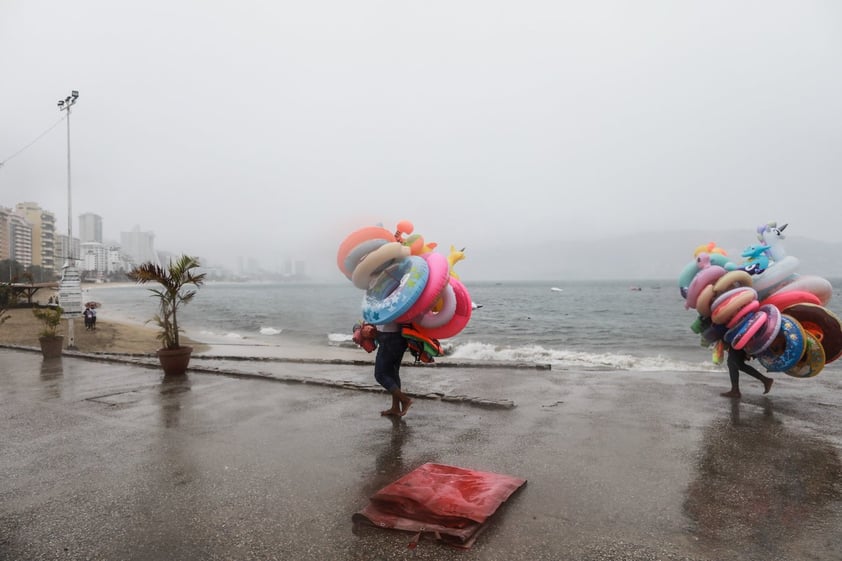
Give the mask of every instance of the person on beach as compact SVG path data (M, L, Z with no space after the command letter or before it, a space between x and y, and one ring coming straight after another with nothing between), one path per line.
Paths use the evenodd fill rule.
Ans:
M92 307L91 305L90 312L91 330L96 330L96 321L97 317L96 313L96 309L93 305Z
M92 320L92 311L89 305L86 305L84 311L83 310L84 323L86 330L91 330Z
M402 336L400 325L396 323L376 325L378 346L375 361L374 376L377 382L391 394L392 403L390 408L381 412L382 416L404 416L410 408L412 401L407 395L402 392L399 372L403 357L408 345L406 339Z
M719 394L724 397L735 398L741 398L741 393L739 389L739 382L740 370L757 379L763 383L764 387L763 394L767 394L770 390L774 380L762 374L757 370L745 362L751 359L743 349L738 349L728 346L727 351L728 355L727 362L730 377L731 387L730 391Z

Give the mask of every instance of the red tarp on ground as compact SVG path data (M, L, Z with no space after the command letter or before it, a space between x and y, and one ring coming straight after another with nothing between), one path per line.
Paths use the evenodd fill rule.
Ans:
M515 491L525 484L526 480L505 475L440 464L426 463L371 496L369 505L352 516L354 523L369 523L377 527L390 528L433 536L452 545L469 549L485 526L488 519Z

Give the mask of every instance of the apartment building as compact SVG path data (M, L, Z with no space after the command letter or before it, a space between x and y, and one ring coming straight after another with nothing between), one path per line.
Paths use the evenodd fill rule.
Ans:
M5 260L9 259L17 261L24 267L32 266L33 260L32 242L33 236L33 227L25 218L14 211L10 208L0 207L0 259Z
M23 202L17 204L15 213L26 220L31 226L31 255L30 262L25 266L34 265L38 266L49 272L55 272L55 215L51 212L44 210L36 202ZM20 259L15 259L24 264Z

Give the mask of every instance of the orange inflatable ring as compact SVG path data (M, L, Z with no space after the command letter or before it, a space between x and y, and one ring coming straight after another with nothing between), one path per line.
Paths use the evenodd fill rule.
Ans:
M727 322L726 327L729 329L733 329L749 314L757 311L760 307L760 302L755 299L744 306Z
M345 263L347 258L356 247L363 243L371 240L380 239L390 242L394 242L395 238L394 234L384 228L375 226L371 226L362 228L353 232L347 236L340 245L337 256L337 264L339 269L346 277L351 278L352 271L347 270Z
M721 296L713 305L711 319L713 323L718 324L725 325L744 307L757 299L757 293L751 287L740 287L727 292Z
M365 256L355 268L351 278L353 285L362 290L367 290L371 282L372 276L381 271L395 260L410 256L410 248L398 242L391 242L384 245Z

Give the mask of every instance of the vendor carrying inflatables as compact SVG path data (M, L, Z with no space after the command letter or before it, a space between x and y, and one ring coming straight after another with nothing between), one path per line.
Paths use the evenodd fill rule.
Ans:
M381 415L404 416L413 402L402 390L399 372L404 353L409 348L417 362L429 363L443 354L439 340L455 336L466 326L471 317L472 303L467 289L452 272L452 265L464 257L463 252L447 257L435 251L436 243L425 243L424 237L413 233L414 227L410 221L400 221L394 233L380 226L366 227L351 233L340 245L336 261L341 272L358 288L365 291L362 307L363 320L355 326L353 340L368 352L378 349L375 364L375 379L392 395L392 406Z

